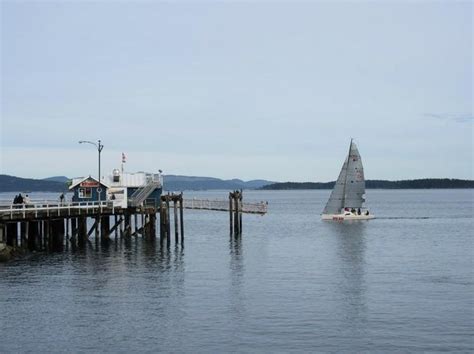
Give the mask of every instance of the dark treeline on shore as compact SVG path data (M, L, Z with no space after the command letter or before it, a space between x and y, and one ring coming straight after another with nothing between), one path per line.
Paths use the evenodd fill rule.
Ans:
M432 189L455 188L474 188L474 180L448 179L418 179L414 180L402 180L398 181L376 180L366 180L366 188L371 189ZM281 190L316 189L332 189L335 183L334 181L332 182L304 182L300 183L296 182L292 182L276 183L264 186L260 189L267 190Z
M166 190L211 190L220 189L224 190L237 189L290 190L305 189L332 189L335 182L307 182L299 183L295 182L275 183L263 180L257 180L245 182L237 179L231 180L222 180L210 177L199 177L177 176L170 175L164 177L164 186ZM0 174L0 192L64 192L68 190L67 177L53 177L45 179L36 179L22 178ZM474 180L446 179L417 179L415 180L387 181L388 180L369 180L365 182L368 189L411 189L474 188Z

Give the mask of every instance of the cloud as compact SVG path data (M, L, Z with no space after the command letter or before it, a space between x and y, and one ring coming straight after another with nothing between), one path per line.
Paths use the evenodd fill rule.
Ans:
M469 114L436 114L428 113L423 116L428 117L447 121L451 121L459 123L470 123L474 122L474 116L473 116Z

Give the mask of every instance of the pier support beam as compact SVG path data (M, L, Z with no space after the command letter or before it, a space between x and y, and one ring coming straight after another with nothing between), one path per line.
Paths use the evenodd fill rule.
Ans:
M177 204L178 200L176 199L174 200L173 200L174 218L175 244L178 244L179 240L178 239L178 231L179 233L178 226L178 219Z
M17 239L18 235L18 230L17 223L15 222L13 223L7 223L6 226L6 240L7 245L12 247L16 246Z
M102 216L101 219L100 224L101 228L100 232L102 241L106 241L109 240L110 230L110 217L108 216Z
M71 223L71 236L70 241L72 245L72 247L75 247L77 245L78 225L77 218L72 218L70 219Z
M148 222L149 224L149 238L153 240L156 238L156 213L151 213L153 214L149 214Z
M166 230L167 242L169 246L170 244L171 233L170 214L170 200L168 197L166 200Z
M160 242L162 245L166 236L166 214L165 210L166 206L166 203L162 200L160 203Z
M125 230L124 231L125 236L130 236L131 234L131 217L129 213L127 211L124 215L125 224L124 225Z
M64 220L62 219L56 219L51 221L51 243L50 250L54 252L60 252L63 250L64 228Z
M114 218L114 226L111 230L110 233L114 232L115 229L115 239L117 239L118 235L119 228L117 227L119 226L118 223L118 217L115 213ZM120 223L121 221L123 219L120 219Z
M45 220L44 223L44 246L46 250L50 251L52 248L52 238L51 225L51 221L49 220Z
M84 216L79 216L78 220L78 245L79 247L83 247L85 244L87 240L87 230L86 217Z
M28 227L28 223L26 222L21 222L20 225L20 239L21 247L23 248L27 248L27 241Z
M181 193L179 198L180 212L180 223L181 239L181 243L183 246L184 242L184 212L183 197L183 193Z
M40 250L44 250L44 242L43 238L44 232L44 222L40 220L39 222L38 220L38 249Z
M170 213L174 212L173 218L174 222L175 244L179 244L180 239L182 244L184 240L183 202L183 198L182 194L169 194L161 196L160 205L160 240L163 244L165 237L169 246L171 242L171 217ZM170 203L173 202L173 207L171 212ZM181 231L181 239L179 235ZM178 212L178 205L179 207L179 215Z
M30 221L32 222L29 222L28 233L28 249L31 251L37 249L37 240L39 237L39 222L34 221Z
M6 243L6 228L5 224L0 223L0 243Z

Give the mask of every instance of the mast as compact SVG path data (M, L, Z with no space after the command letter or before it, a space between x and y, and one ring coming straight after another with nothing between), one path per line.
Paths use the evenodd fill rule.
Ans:
M347 171L349 166L350 154L351 152L353 139L351 137L350 147L349 145L349 150L346 163L346 172L344 181L343 192L343 202L342 204L344 208L345 206L346 193L347 175Z

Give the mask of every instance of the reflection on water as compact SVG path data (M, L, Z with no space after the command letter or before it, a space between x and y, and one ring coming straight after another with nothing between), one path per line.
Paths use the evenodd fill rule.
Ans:
M366 271L366 263L365 254L366 248L365 233L368 226L366 222L354 222L350 223L330 223L328 226L332 236L336 238L337 255L336 264L341 276L338 277L337 290L341 297L340 305L343 307L345 316L352 332L355 337L359 336L361 331L365 331L368 318L368 313Z
M232 342L237 342L242 335L244 319L248 316L246 301L247 303L246 295L245 282L246 272L244 252L243 247L244 237L241 235L231 235L229 241L229 273L230 283L228 293L228 299L229 303L228 307L229 315L229 319L232 324L232 329L230 335Z

